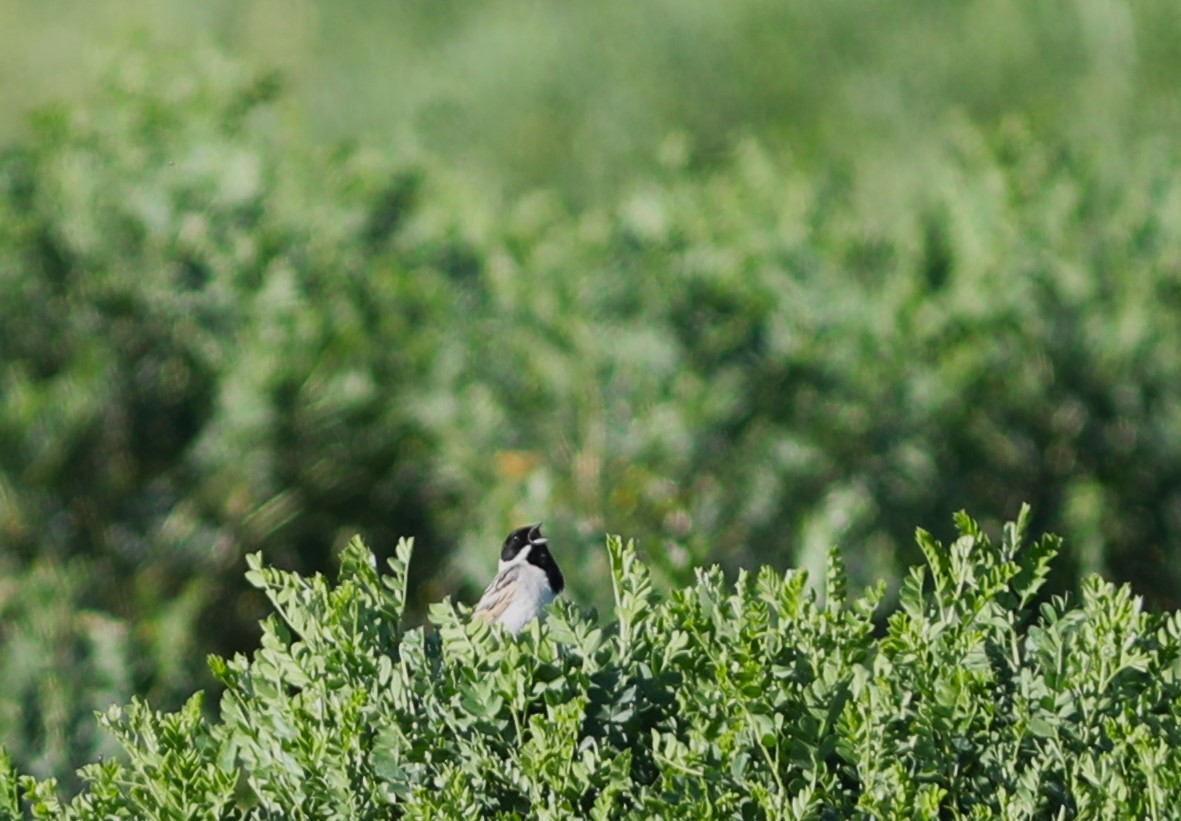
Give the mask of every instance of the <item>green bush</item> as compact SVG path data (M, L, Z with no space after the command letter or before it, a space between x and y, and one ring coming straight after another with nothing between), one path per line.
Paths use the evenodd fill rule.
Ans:
M729 567L789 560L819 572L829 543L850 543L849 566L856 579L895 578L916 555L908 545L911 522L938 520L964 504L1012 516L1026 498L1035 505L1038 528L1062 533L1076 548L1057 565L1057 589L1072 588L1083 574L1102 571L1171 606L1181 585L1181 510L1173 480L1181 441L1181 159L1172 148L1152 145L1126 157L1050 142L1015 120L995 129L946 122L923 167L885 168L879 158L811 168L753 142L736 151L724 173L701 174L675 165L610 208L572 216L542 196L521 202L479 235L487 307L462 327L426 420L464 497L483 501L459 508L468 563L505 517L500 498L547 514L567 543L610 526L662 544L652 559L663 579L681 584L688 567L718 558ZM504 473L487 455L517 448L529 451L535 462L523 478Z
M359 539L345 551L338 583L269 568L253 555L248 579L265 591L275 610L254 657L209 660L225 690L216 722L202 716L199 694L177 713L159 713L140 700L100 717L127 752L127 763L110 760L83 768L86 789L68 804L59 803L52 781L40 782L3 767L0 798L12 816L26 809L35 818L125 818L650 817L751 818L871 816L937 818L1168 817L1181 799L1181 614L1148 614L1128 589L1088 577L1080 601L1033 604L1059 546L1055 537L1026 541L1027 509L994 544L966 514L957 516L958 539L945 546L920 529L917 538L928 564L911 570L885 627L875 626L884 587L851 598L836 550L817 595L803 571L741 573L730 585L718 568L698 571L696 583L660 596L631 545L608 539L615 608L608 625L565 600L516 639L470 616L470 608L445 601L432 609L430 629L402 627L411 544L402 541L385 577Z
M1062 533L1075 548L1055 565L1054 590L1076 589L1082 575L1098 571L1170 606L1181 588L1181 508L1175 478L1181 452L1181 165L1175 142L1062 134L1034 117L938 118L903 158L882 147L831 156L795 152L770 140L723 140L704 164L692 139L672 135L654 160L579 211L557 189L504 198L430 156L411 163L359 148L314 146L280 79L214 55L130 54L83 104L45 109L0 157L0 736L22 770L62 778L102 748L85 728L94 705L141 695L170 710L209 678L194 659L254 648L263 601L239 580L243 554L260 550L282 568L323 572L356 531L384 557L400 532L419 536L410 620L446 591L475 595L506 527L536 516L566 546L573 594L601 608L607 601L597 533L626 531L653 548L647 558L660 585L683 586L699 565L824 568L829 544L844 543L852 582L897 578L918 555L908 538L913 521L937 521L961 505L1010 517L1027 498L1039 513L1031 528ZM66 650L44 653L39 636L53 636ZM41 677L70 685L29 689ZM57 598L44 579L65 577Z

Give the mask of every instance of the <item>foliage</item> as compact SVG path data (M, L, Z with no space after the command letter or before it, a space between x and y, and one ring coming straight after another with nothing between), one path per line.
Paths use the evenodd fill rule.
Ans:
M631 545L607 540L616 606L607 626L564 600L517 640L446 600L432 609L430 629L403 626L411 545L403 540L384 577L359 539L344 552L338 583L269 568L252 555L249 576L275 607L255 656L209 660L224 689L220 721L203 718L198 694L176 713L159 713L140 700L101 716L129 756L84 767L85 790L68 804L59 803L52 783L16 776L6 762L0 788L10 814L23 808L34 818L407 817L921 817L925 818L1166 817L1181 799L1181 616L1147 613L1128 590L1089 576L1078 603L1059 598L1033 606L1059 544L1052 536L1029 542L1027 508L994 544L967 515L956 516L958 538L947 546L918 531L927 566L910 569L896 610L882 632L874 627L884 587L850 598L839 554L832 552L819 597L802 570L743 572L729 585L718 567L698 571L696 583L661 597Z
M1110 133L1066 136L1036 116L937 118L902 156L883 146L825 156L701 127L687 137L669 125L657 158L578 211L558 188L498 200L477 177L454 173L436 158L396 162L360 148L314 145L280 78L214 55L134 53L80 104L43 109L0 159L0 738L22 770L61 777L104 748L88 729L91 709L139 695L172 710L202 679L189 646L226 655L255 646L262 602L239 582L241 557L260 549L285 569L322 570L358 529L385 556L401 531L419 534L411 620L447 590L472 595L491 571L490 549L510 526L543 517L577 596L605 607L607 561L592 543L604 529L638 534L657 582L682 585L701 564L825 567L828 544L846 542L853 583L892 577L917 556L908 529L964 505L1006 513L1033 499L1040 528L1062 532L1076 548L1056 565L1056 590L1073 589L1087 571L1101 571L1168 605L1181 587L1181 526L1175 468L1181 458L1181 163L1174 143Z
M987 133L962 122L949 124L922 177L883 169L873 161L816 171L753 144L744 145L725 174L699 175L677 166L611 209L572 216L544 197L525 202L484 235L486 307L461 329L460 354L437 372L445 382L428 413L448 466L460 466L461 495L482 501L462 510L502 522L501 497L566 525L565 544L620 521L661 546L650 558L665 577L679 582L690 567L718 556L729 566L796 559L816 572L834 540L854 544L850 562L858 581L896 576L908 553L906 523L933 519L969 500L995 510L1014 512L1024 497L1035 501L1040 526L1062 530L1076 548L1057 571L1070 582L1093 570L1116 575L1170 604L1181 586L1175 467L1181 457L1181 322L1181 165L1172 149L1154 148L1130 161L1043 143L1018 121ZM530 467L517 476L485 454L523 451ZM467 525L469 556L495 530Z
M234 63L214 58L197 64L203 73L149 86L147 62L130 61L112 81L106 106L92 112L53 109L38 116L34 138L7 153L0 175L0 282L8 296L2 304L4 389L0 417L5 477L2 534L17 554L99 555L131 569L148 559L199 570L238 562L240 546L292 545L284 557L297 561L308 553L303 538L331 545L339 515L357 508L354 525L370 528L378 506L409 519L402 496L420 484L398 457L414 443L414 430L381 395L391 384L413 380L414 344L394 306L410 312L419 297L411 277L371 276L375 247L393 231L413 197L414 179L351 155L327 158L334 175L311 186L301 178L319 157L306 148L279 155L282 132L267 105L277 92L275 77L250 75ZM420 511L429 499L420 493L410 506ZM324 506L333 509L331 526L322 524Z
M373 263L416 187L413 173L386 169L355 152L325 159L334 170L329 186L299 176L317 165L314 149L293 144L282 154L282 115L268 105L277 92L276 80L215 56L179 60L166 81L149 80L153 67L141 56L123 63L105 88L105 104L90 110L48 109L31 124L33 136L0 157L0 479L0 676L0 736L20 763L41 775L68 773L96 750L86 728L93 709L140 693L174 707L202 674L188 643L225 652L255 646L260 601L244 596L237 567L246 548L266 548L288 567L322 567L345 519L379 541L391 541L390 520L426 532L434 492L413 454L427 448L416 426L389 398L391 387L410 382L431 335L407 333L405 312L441 293L430 276L370 278ZM419 570L427 576L435 564L428 553Z

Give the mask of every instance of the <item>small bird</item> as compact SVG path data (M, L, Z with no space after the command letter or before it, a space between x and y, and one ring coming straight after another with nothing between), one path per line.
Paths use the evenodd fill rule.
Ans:
M515 635L530 621L540 615L542 611L564 588L564 579L548 548L548 540L541 535L540 523L517 528L508 535L502 546L497 575L485 590L475 608L473 616L494 624L501 624Z

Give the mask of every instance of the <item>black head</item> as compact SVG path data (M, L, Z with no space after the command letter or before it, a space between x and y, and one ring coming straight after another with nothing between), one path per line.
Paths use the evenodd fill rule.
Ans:
M520 527L512 531L504 541L500 557L502 561L509 562L516 558L520 552L536 538L540 538L540 522L538 524Z
M555 594L560 593L564 587L564 580L560 571L548 548L548 540L541 535L540 523L514 529L506 539L501 550L501 561L508 562L516 558L525 547L530 547L526 561L544 571Z

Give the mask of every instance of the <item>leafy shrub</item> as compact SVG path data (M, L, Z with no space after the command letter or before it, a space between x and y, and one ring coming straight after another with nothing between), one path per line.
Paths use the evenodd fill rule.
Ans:
M1050 143L1015 121L989 131L964 123L945 124L922 172L884 169L874 156L848 166L807 167L755 143L742 147L724 173L702 175L677 166L610 208L572 216L542 197L523 202L480 235L488 308L465 328L430 408L429 424L464 497L483 500L461 508L467 561L506 517L497 499L525 500L567 526L566 543L611 524L667 546L653 557L661 577L680 584L688 568L718 557L728 566L795 561L817 573L832 542L850 544L850 570L859 581L896 577L917 554L908 545L911 522L930 521L966 503L1011 516L1027 498L1038 513L1037 527L1062 533L1077 548L1056 565L1059 590L1091 571L1117 577L1171 605L1181 584L1181 521L1173 478L1181 453L1181 322L1181 161L1171 148L1147 148L1134 159ZM485 454L524 449L534 462L522 478Z
M431 317L428 295L440 292L429 275L412 278L371 269L395 264L382 249L414 203L414 169L393 169L353 151L321 152L294 139L275 107L277 79L214 56L151 63L141 56L120 66L105 87L105 104L88 112L58 107L38 114L27 142L6 152L0 165L0 346L0 434L4 488L0 533L17 555L99 556L127 572L158 563L190 573L237 565L244 546L281 548L288 563L319 565L305 539L322 555L337 535L336 518L353 508L357 527L370 529L373 510L423 509L423 496L406 505L401 494L418 479L398 474L400 448L416 446L414 426L384 400L390 385L414 381L415 343L405 331L406 314ZM309 185L308 173L322 161L333 171Z
M1024 119L933 122L906 161L868 148L855 160L799 155L771 143L741 142L702 165L678 136L614 198L571 212L558 192L539 191L504 201L430 158L407 165L356 148L312 146L278 79L215 55L168 57L133 54L81 105L46 109L0 158L0 534L7 559L0 565L0 656L0 733L21 768L62 777L97 750L84 728L93 705L138 694L173 709L205 674L172 636L225 655L255 647L262 600L240 584L240 557L261 549L280 568L323 571L355 531L384 556L398 532L419 534L411 621L445 590L476 590L490 547L509 524L540 514L568 550L574 593L603 607L607 561L593 543L608 527L652 544L651 570L661 584L684 585L699 564L824 568L828 544L843 542L853 582L897 578L916 555L909 528L963 505L1009 515L1027 498L1039 513L1031 527L1063 533L1076 548L1055 565L1056 589L1074 589L1082 573L1100 571L1168 604L1181 588L1181 507L1175 480L1181 449L1181 164L1174 144L1068 139ZM58 707L25 707L31 674L70 682ZM93 624L128 667L89 676ZM16 594L45 573L68 573L67 595ZM70 642L71 652L30 651L33 623Z
M349 544L337 584L270 568L253 555L249 579L265 591L277 613L265 622L262 648L250 659L210 660L225 689L218 722L203 718L198 694L179 713L160 713L138 700L101 718L127 751L128 763L109 761L84 767L85 791L66 806L56 799L53 784L6 772L0 792L11 815L23 805L38 818L317 817L745 817L1165 817L1181 798L1181 614L1147 614L1128 590L1089 576L1077 605L1061 598L1033 607L1059 543L1052 536L1028 542L1026 509L995 544L965 515L956 516L959 537L947 546L918 531L927 566L912 568L884 629L874 626L884 587L853 599L835 550L818 596L802 571L745 573L729 585L718 568L698 571L696 583L661 597L632 546L607 540L616 608L608 626L564 600L517 640L469 616L470 608L445 601L431 610L432 629L401 627L411 546L403 540L384 578L360 540Z

